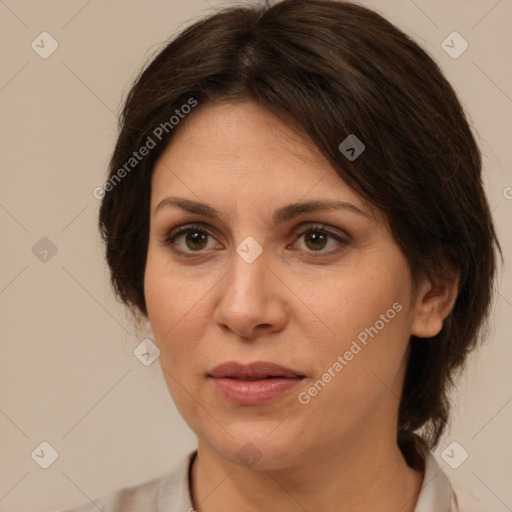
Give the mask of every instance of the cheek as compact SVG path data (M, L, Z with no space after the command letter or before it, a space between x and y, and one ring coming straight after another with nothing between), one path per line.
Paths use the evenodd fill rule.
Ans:
M387 397L400 394L401 372L409 343L411 314L409 303L407 273L383 272L377 270L360 275L354 274L329 289L327 296L328 309L324 309L326 322L334 333L316 340L316 346L312 353L316 368L315 377L308 385L315 387L304 390L310 395L315 408L326 410L321 414L332 415L334 423L340 419L331 405L336 404L344 410L367 416Z
M323 388L317 395L323 395L318 402L319 407L334 402L354 412L358 411L363 415L370 415L373 409L385 400L400 396L402 375L409 342L409 319L405 306L398 303L382 302L383 307L366 310L366 314L359 313L359 328L351 329L352 335L340 337L340 342L330 352L330 357L324 358L321 372L317 377L322 381L330 380L324 389L319 382L317 387ZM334 373L335 377L330 376Z
M406 314L403 294L400 289L407 289L396 280L382 273L368 271L361 274L354 272L345 276L337 281L333 281L323 298L319 297L311 301L312 307L318 308L321 304L320 315L330 329L331 335L327 337L327 346L331 345L333 349L347 351L352 341L358 339L362 347L366 347L363 343L368 342L368 347L375 334L376 339L384 340L393 331L402 331L404 327L403 318Z
M144 290L148 317L156 343L161 351L165 351L170 340L175 339L174 332L179 326L179 319L184 316L183 308L185 307L185 300L178 300L178 297L183 296L183 290L179 289L179 284L173 281L171 274L167 268L164 261L150 247L147 258L144 280Z
M145 297L148 316L155 342L160 349L162 363L174 371L175 361L192 360L192 355L205 328L205 323L210 316L205 312L206 302L204 282L200 279L190 279L185 276L180 275L179 269L170 269L168 259L149 250L148 255L144 280Z
M200 413L195 407L195 402L190 400L190 394L197 395L199 390L194 389L199 381L191 378L194 373L194 366L197 361L198 342L204 327L200 322L200 316L196 313L202 309L200 299L205 289L176 275L176 271L170 272L165 261L160 261L148 251L147 263L144 282L146 302L148 317L155 342L160 351L159 361L163 375L170 393L178 409L184 418L194 417Z

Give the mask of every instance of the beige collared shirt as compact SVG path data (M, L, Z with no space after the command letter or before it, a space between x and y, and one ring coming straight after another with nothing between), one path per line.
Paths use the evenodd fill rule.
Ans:
M72 509L68 509L64 512L124 512L194 512L191 501L189 485L189 471L197 451L192 451L173 472L129 486L117 489L97 499L85 503ZM448 478L432 455L428 453L426 457L425 473L423 483L414 512L490 512L489 507L485 507L466 491L454 490Z

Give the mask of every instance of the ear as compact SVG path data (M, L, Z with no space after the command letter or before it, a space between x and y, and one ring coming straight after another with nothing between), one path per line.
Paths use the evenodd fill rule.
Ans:
M457 297L458 292L459 278L458 274L452 274L450 278L436 276L424 279L419 288L418 295L416 299L415 310L411 331L412 335L422 338L428 338L437 335L442 329L444 319L449 315L453 308Z

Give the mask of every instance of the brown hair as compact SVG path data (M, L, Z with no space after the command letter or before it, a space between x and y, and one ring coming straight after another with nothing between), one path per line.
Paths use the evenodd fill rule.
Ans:
M433 59L404 33L374 11L349 2L325 0L285 0L275 4L229 7L192 24L165 46L139 76L126 98L120 119L120 133L111 159L109 179L117 175L133 154L155 136L155 129L168 123L157 145L103 195L98 226L106 245L106 256L117 297L136 312L147 315L143 284L148 241L151 177L154 166L174 131L168 121L192 98L200 104L251 99L300 128L316 145L338 173L360 195L387 215L393 235L408 259L415 284L420 276L439 274L451 264L460 275L458 298L439 335L426 340L411 337L411 349L399 411L397 440L410 466L420 465L416 446L435 447L447 423L449 410L448 391L455 370L462 367L467 355L480 339L492 299L498 244L481 178L481 156L459 100ZM341 142L352 133L365 144L365 151L352 162L338 149ZM422 428L421 438L412 432Z

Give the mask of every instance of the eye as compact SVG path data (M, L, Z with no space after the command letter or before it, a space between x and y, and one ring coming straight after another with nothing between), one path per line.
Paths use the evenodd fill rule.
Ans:
M188 256L194 256L189 253L196 253L205 252L204 249L212 249L208 247L209 243L213 237L205 228L200 225L186 225L184 226L180 226L172 231L164 240L164 245L169 246L175 252ZM182 239L182 243L177 243Z
M307 229L300 232L294 232L299 238L304 236L304 244L306 247L305 251L312 253L321 253L319 256L324 256L333 254L337 252L346 245L348 244L348 240L340 235L337 234L330 230L325 225L315 225L307 228ZM329 244L330 239L336 241L332 245L336 246L333 248L328 250L324 250ZM317 256L312 254L313 258Z
M187 225L180 226L173 230L165 239L163 244L170 247L175 253L188 257L192 257L215 247L213 235L200 224ZM293 232L299 238L304 237L304 244L307 249L299 249L311 253L310 256L315 257L328 256L335 253L348 244L348 237L344 237L332 231L323 225L313 225L300 232ZM329 241L335 247L328 250L323 250L329 246ZM312 253L319 253L318 256Z

